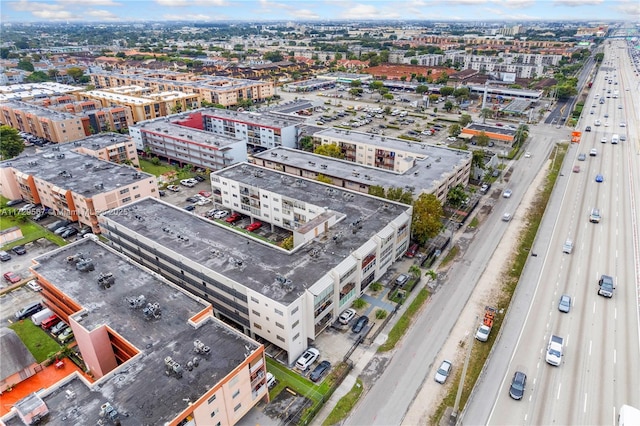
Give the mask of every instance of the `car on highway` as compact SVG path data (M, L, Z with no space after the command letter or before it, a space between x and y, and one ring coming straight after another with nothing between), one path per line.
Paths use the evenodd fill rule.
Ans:
M559 301L558 308L560 312L569 313L571 306L571 297L567 295L562 295Z
M603 180L603 175L601 174L597 174L595 178L595 182L602 183L604 179Z
M563 247L563 253L570 254L572 253L573 245L573 241L570 239L568 239L564 242Z
M32 279L34 280L30 280L26 285L28 288L35 292L43 291L42 290L42 288L36 279Z
M598 290L598 295L601 295L605 297L612 298L615 287L612 277L607 275L603 274L598 282L599 289Z
M609 125L608 121L607 123L606 121L604 124L604 127L608 127Z
M585 131L586 132L591 132L591 126L586 126Z
M626 141L626 136L624 135L620 135L619 140L622 142Z
M575 173L579 173L581 169L579 165L575 165L572 170L574 174Z
M355 333L359 333L365 328L369 321L369 319L366 315L362 315L364 316L359 317L353 325L351 330Z
M586 159L586 154L582 153L580 153L577 158L579 162L580 161L585 161Z
M592 148L589 153L589 155L594 157L597 156L597 149L593 148Z
M350 308L346 310L339 316L339 319L338 319L341 324L346 325L355 317L356 313L355 309Z
M504 189L503 195L502 193L503 198L510 198L512 194L512 190L510 189L506 189L505 191Z
M626 123L624 122L620 122L619 126L622 127L626 127Z
M601 143L607 143L607 141L608 141L606 137L602 137L601 139Z
M434 378L437 383L444 384L446 381L451 371L452 367L452 363L448 360L447 360L442 361L442 362L437 370Z
M324 360L317 366L315 368L311 373L309 377L309 379L313 382L318 382L324 374L330 370L331 365L329 361L325 360Z
M601 121L599 120L595 120L594 124L595 126L599 126L601 125Z
M509 392L510 397L516 400L519 400L523 398L524 393L526 386L526 381L527 377L525 373L518 371L516 371L512 380Z
M525 152L525 158L531 158L531 153L529 152Z
M22 279L22 277L18 274L12 271L8 271L3 274L3 278L8 282L12 284L19 283Z
M601 219L601 217L600 212L598 208L593 208L591 212L590 217L589 219L591 223L599 223Z
M503 221L507 222L511 220L512 216L511 213L505 212L502 217L502 221Z

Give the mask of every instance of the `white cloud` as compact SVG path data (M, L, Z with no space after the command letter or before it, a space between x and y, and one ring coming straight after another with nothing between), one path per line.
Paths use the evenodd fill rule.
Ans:
M60 4L66 5L80 5L85 7L88 6L122 6L122 3L115 2L112 0L58 0Z
M17 11L38 12L46 10L53 11L58 11L63 10L63 6L59 4L47 3L37 2L33 2L25 0L20 0L20 1L8 3L12 8Z
M321 17L317 13L307 9L300 9L298 10L293 10L289 12L292 16L298 19L304 20L305 19L320 19Z
M155 0L156 3L162 6L167 7L181 7L196 6L200 7L213 6L227 6L230 4L225 0Z
M75 20L80 19L80 16L70 13L72 12L61 10L35 10L31 11L34 16L43 20L51 21L64 20Z
M384 18L380 12L375 6L366 4L356 4L356 5L346 10L343 16L346 19L377 19Z
M106 10L91 10L83 13L85 14L85 15L100 21L105 20L120 20L123 18L119 15Z
M554 6L562 6L577 7L586 6L601 5L603 2L603 0L554 0L553 2Z
M208 15L200 14L182 14L176 15L164 14L163 19L171 21L181 20L198 21L203 21L224 20L228 17L223 15L218 15L214 18Z

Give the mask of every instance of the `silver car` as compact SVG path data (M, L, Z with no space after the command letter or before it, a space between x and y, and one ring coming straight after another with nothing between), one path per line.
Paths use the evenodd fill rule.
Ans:
M571 254L573 248L573 244L572 240L568 239L567 239L563 245L563 253L570 254Z
M571 297L567 295L562 295L559 302L558 308L560 312L569 313L571 306Z
M435 381L441 384L444 384L448 377L451 371L452 365L451 361L446 360L442 361L442 362L435 375Z

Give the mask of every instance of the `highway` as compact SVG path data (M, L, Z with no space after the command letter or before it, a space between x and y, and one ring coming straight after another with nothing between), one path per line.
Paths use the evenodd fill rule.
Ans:
M591 425L614 424L621 404L640 406L640 325L639 317L640 265L640 105L639 80L628 56L626 42L616 39L605 50L605 59L596 76L577 129L583 131L581 143L570 148L553 201L559 204L558 214L545 218L543 224L550 239L541 267L526 269L520 284L527 289L516 296L515 305L507 319L508 328L496 343L484 375L463 415L463 424L570 424ZM545 363L546 347L551 333L563 337L565 342L562 363L558 368ZM523 400L517 401L509 397L509 386L515 371L524 371L528 378ZM597 295L598 280L602 274L612 275L616 287L612 299ZM558 310L558 300L563 293L572 296L571 312L563 313ZM590 223L589 216L593 207L601 209L601 223ZM568 238L574 241L573 253L562 253L562 245ZM616 145L610 143L612 134L625 135L627 140ZM578 153L587 153L586 161L577 161ZM597 174L603 174L603 183L594 181ZM593 147L598 151L596 156L587 155ZM615 90L621 92L618 99L612 98ZM602 126L594 126L596 118L602 122ZM591 126L592 132L584 132L586 126ZM580 167L579 172L573 172L574 165ZM515 322L512 315L520 315ZM598 103L603 96L606 102Z

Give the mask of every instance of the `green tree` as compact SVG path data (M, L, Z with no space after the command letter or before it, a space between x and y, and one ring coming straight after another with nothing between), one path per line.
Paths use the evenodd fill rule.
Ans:
M493 117L494 113L494 111L490 108L484 108L480 111L480 115L483 119L483 125L486 121L486 118L490 118Z
M462 87L462 88L455 89L453 92L453 96L457 99L468 99L470 94L470 90L466 87Z
M381 198L385 198L385 190L382 186L376 185L370 185L368 189L368 194L374 196L380 197Z
M520 147L525 142L528 137L529 133L529 128L526 124L522 124L518 126L514 135L514 142L513 146L516 147Z
M273 51L271 52L266 52L263 56L264 59L267 60L274 62L278 62L283 61L283 57L281 53L278 51Z
M447 197L447 202L452 206L457 208L461 206L468 198L463 186L461 185L457 185L449 190Z
M72 67L68 69L67 70L67 75L77 82L78 81L83 77L84 73L84 72L81 68L77 67Z
M48 74L42 71L36 71L32 73L26 78L26 82L32 83L36 83L41 82L50 81Z
M361 96L363 92L363 90L362 88L354 87L349 90L349 94L354 97Z
M393 201L397 201L406 204L410 205L413 201L413 195L411 191L405 191L404 189L396 187L392 187L387 189L385 197L386 198Z
M313 138L310 136L305 136L301 138L300 139L299 144L301 149L308 152L312 152L313 150L314 143L313 142Z
M18 130L6 125L2 125L0 128L0 155L4 161L5 160L13 158L20 154L25 148L24 142L20 136Z
M383 88L383 82L381 81L374 81L369 84L370 89L375 90L379 90Z
M481 150L474 150L472 153L472 166L483 170L485 169L484 152Z
M445 97L448 96L452 95L455 89L452 87L447 86L440 88L440 95Z
M457 136L461 133L461 129L460 125L456 124L453 124L449 126L449 136Z
M383 97L383 98L390 101L394 99L394 96L392 94L388 93L385 94L381 96Z
M448 112L450 112L454 107L453 103L450 101L446 101L443 108Z
M30 61L26 60L22 60L20 61L19 61L16 67L17 68L26 71L32 72L34 71L34 67L32 63Z
M344 155L342 152L340 147L335 143L329 144L323 144L316 147L314 151L315 154L327 156L335 158L343 159Z
M557 86L557 93L558 99L563 100L565 100L577 94L577 89L574 87L567 85Z
M329 184L333 184L333 182L332 178L329 177L322 174L318 174L318 175L316 178L317 181Z
M472 122L472 117L468 114L463 114L460 116L459 123L461 127L465 127Z
M477 145L482 147L487 146L490 140L489 136L483 131L482 130L479 134L475 136Z
M416 88L416 93L418 94L422 94L428 92L429 89L428 86L424 85L418 85Z
M360 88L362 86L362 82L359 80L352 80L350 84L350 87L355 88Z
M413 279L418 279L421 277L422 273L422 271L419 266L415 265L412 265L408 270L408 272L415 278Z
M441 231L442 227L443 208L441 203L434 194L425 194L423 193L415 200L413 206L412 229L413 239L417 241L420 245L424 245L428 239L435 237Z

